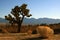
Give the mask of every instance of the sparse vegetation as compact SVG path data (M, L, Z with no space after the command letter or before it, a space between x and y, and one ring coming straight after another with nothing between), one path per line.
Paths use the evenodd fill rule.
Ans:
M32 33L31 34L26 34L29 35L29 37L31 37L33 35L38 33L35 33L36 30L35 30L38 27L38 25L22 25L22 27L21 27L21 33L26 36L25 34L22 33L27 33L30 29ZM10 32L10 33L15 33L14 35L16 34L16 35L19 35L20 33L19 34L16 34L18 27L16 25L13 25L11 26L11 25L2 24L0 25L0 29L4 29L4 30L7 30L8 32ZM42 37L39 37L39 38L31 38L31 40L35 40L36 39L37 40L37 39L40 40ZM56 36L54 36L54 40L56 37L58 37L59 34L56 34ZM30 40L30 38L25 40ZM13 35L13 34L9 34L9 35ZM2 30L4 34L4 31ZM6 34L6 35L8 35ZM49 26L50 27L50 26ZM35 35L36 36L36 35ZM52 36L51 36L52 37ZM19 39L20 39L20 38ZM52 38L51 39L52 39Z

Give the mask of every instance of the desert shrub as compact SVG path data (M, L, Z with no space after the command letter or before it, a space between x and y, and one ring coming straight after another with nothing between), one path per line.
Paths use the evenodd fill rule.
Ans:
M2 29L0 29L0 33L4 33Z
M6 27L3 29L5 29L10 33L17 33L17 28L18 30L17 25L14 25L6 24Z
M54 34L60 34L60 29L54 29Z
M38 26L37 29L38 34L39 33L41 37L48 37L48 38L52 36L53 36L54 32L53 29L49 28L51 27L43 26Z
M41 26L49 26L45 23L41 24L39 25Z
M53 30L54 28L54 34L60 34L60 23L55 23L57 24L49 24L49 25Z
M32 33L33 34L37 34L37 30L33 30Z
M28 35L31 35L32 34L32 30L31 29L27 31Z

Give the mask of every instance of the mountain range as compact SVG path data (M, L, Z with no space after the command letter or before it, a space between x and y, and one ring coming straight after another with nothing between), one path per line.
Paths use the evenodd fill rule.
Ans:
M60 23L60 19L56 19L48 18L38 18L40 19L31 18L27 19L29 18L24 18L23 23L24 24L51 24ZM0 23L8 23L8 21L3 18L0 18Z

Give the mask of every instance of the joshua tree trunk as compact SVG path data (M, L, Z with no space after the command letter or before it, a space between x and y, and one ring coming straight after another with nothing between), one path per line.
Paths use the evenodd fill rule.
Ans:
M24 18L24 14L22 18L22 19L18 24L18 32L20 32L21 26Z
M21 24L19 22L18 27L18 34L20 32Z

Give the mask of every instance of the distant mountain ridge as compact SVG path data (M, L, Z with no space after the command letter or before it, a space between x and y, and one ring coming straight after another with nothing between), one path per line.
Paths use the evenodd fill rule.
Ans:
M25 17L24 22L24 23L29 24L46 24L44 23L49 24L60 23L60 19L56 19L46 18L41 18L37 19L33 18L27 19Z
M7 23L7 19L6 21L4 18L0 18L0 23Z
M60 23L60 19L56 19L46 18L38 18L40 19L31 18L27 19L29 18L25 18L23 21L23 24L46 24L44 23L49 24ZM3 18L0 18L0 23L7 23L8 21Z

